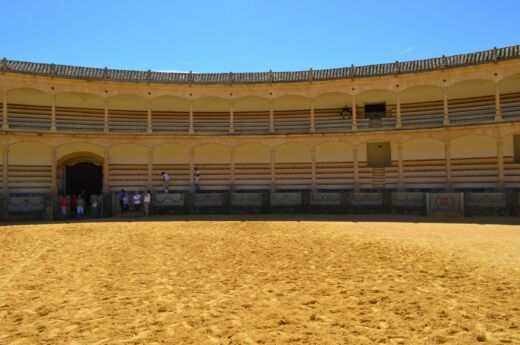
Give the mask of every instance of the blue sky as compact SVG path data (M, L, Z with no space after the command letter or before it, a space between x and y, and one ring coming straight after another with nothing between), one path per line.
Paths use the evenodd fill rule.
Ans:
M210 72L278 71L315 69L419 59L520 44L520 0L388 1L381 0L335 1L329 0L313 1L265 0L207 1L197 0L100 1L96 0L82 1L4 1L0 2L0 57L19 60L99 67L146 70Z

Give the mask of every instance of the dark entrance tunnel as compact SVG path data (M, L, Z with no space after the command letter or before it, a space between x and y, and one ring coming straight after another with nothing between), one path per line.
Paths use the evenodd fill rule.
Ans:
M96 195L100 193L102 189L102 167L89 162L79 162L72 165L66 166L65 171L66 186L65 191L68 195L74 194L75 195L80 194L83 190L86 195Z

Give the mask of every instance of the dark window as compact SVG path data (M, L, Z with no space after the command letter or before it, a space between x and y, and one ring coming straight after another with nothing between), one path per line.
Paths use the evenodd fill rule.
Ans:
M366 118L373 119L377 119L381 118L386 117L386 103L379 103L375 104L366 104L365 107L365 114Z

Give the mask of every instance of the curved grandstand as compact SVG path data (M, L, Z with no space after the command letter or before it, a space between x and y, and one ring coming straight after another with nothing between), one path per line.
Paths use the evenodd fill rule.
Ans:
M0 85L2 112L2 176L4 215L31 214L51 215L56 194L76 194L83 189L89 194L104 193L106 215L114 211L114 194L122 188L131 191L154 190L156 209L185 210L192 207L235 206L357 206L417 206L411 200L426 204L424 193L442 192L446 193L467 192L466 201L506 204L506 193L520 190L520 45L480 52L425 60L356 67L296 72L237 73L209 74L113 70L2 60L0 64ZM168 171L172 176L169 195L162 194L161 171ZM194 167L201 169L200 187L195 194Z

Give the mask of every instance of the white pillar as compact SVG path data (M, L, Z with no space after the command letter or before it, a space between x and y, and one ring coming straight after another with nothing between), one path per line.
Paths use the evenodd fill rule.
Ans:
M354 173L354 191L359 193L360 189L359 172L359 164L358 159L359 161L358 152L359 147L360 146L356 145L353 148L353 153Z
M275 191L276 187L275 168L275 151L274 147L271 147L270 152L270 165L271 185L271 191Z
M312 190L315 191L317 190L317 183L316 164L316 151L314 146L312 146L311 151L311 163L312 183Z
M231 190L235 190L235 149L233 146L230 151L230 188Z
M446 174L446 186L447 190L451 190L452 188L452 183L451 164L451 155L450 144L449 142L445 142L445 154Z
M104 132L107 133L109 132L109 98L105 98L104 103Z
M273 102L271 99L270 103L269 118L269 133L274 133L274 115Z
M9 128L8 117L8 112L7 95L7 91L4 91L3 96L3 108L2 125L2 129L6 130L7 129Z
M109 149L105 147L104 154L103 174L103 193L109 193L110 189L109 182L109 166L110 164L109 159L110 161L109 154Z
M449 125L450 123L449 117L448 102L447 93L447 89L445 86L443 89L443 125Z
M396 128L402 128L401 113L400 94L400 92L397 92L396 97Z
M153 130L152 123L152 103L153 102L149 101L147 111L147 133L150 134L151 134Z
M194 153L193 148L190 148L189 157L189 167L190 175L189 179L190 183L190 188L191 192L194 192L195 188L194 181Z
M147 165L147 188L148 190L152 190L153 186L152 174L153 172L153 148L149 148L148 150Z
M315 132L315 110L314 105L315 107L315 101L313 97L310 102L310 132L313 133Z
M190 100L189 117L189 134L193 134L194 132L194 127L193 122L194 124L193 117L193 101Z
M495 102L496 110L495 117L495 121L502 121L501 104L499 87L498 83L495 83Z
M357 110L356 99L355 95L352 95L352 101L353 99L352 106L352 129L353 131L357 130Z
M56 96L54 95L52 96L51 111L51 126L50 130L54 133L57 129L56 124Z
M51 192L52 196L57 194L57 157L56 148L52 146L51 151Z
M402 143L398 142L400 143L397 143L398 163L398 190L403 191L404 189L404 178L403 159L403 152Z
M234 116L233 105L231 102L230 106L229 127L229 133L234 133Z
M505 184L504 163L503 141L503 139L501 138L497 138L497 157L498 179L498 190L501 191L505 190Z

